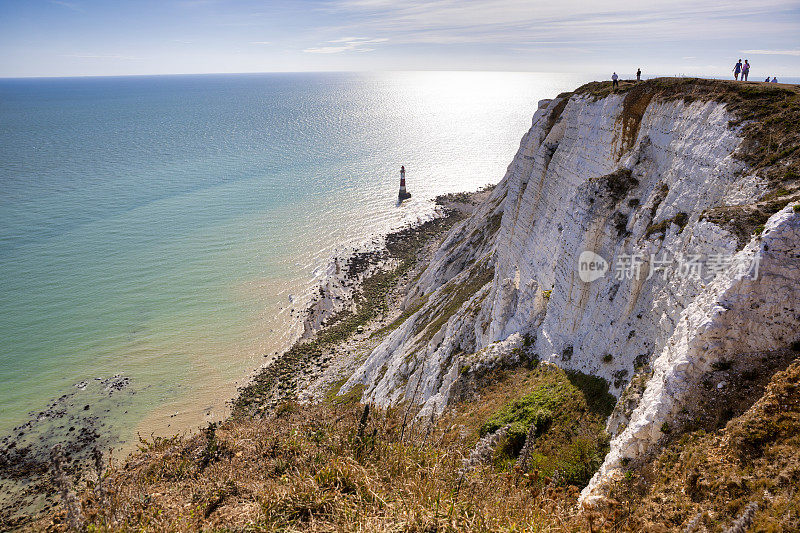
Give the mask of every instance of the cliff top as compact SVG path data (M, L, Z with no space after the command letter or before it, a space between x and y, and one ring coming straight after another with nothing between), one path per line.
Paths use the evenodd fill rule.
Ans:
M682 100L687 103L698 101L716 101L725 104L728 111L737 117L730 126L741 126L746 141L736 155L751 166L772 184L796 184L800 176L800 133L797 127L800 122L800 89L798 85L758 82L743 82L694 78L672 78L662 77L639 82L623 81L615 92L610 81L590 82L563 96L571 94L593 97L599 99L615 94L624 94L626 110L635 107L643 108L652 100Z
M559 97L575 95L591 97L596 100L615 94L625 95L625 100L636 100L646 95L651 99L657 99L669 101L681 99L688 103L696 101L716 101L726 104L728 110L738 117L739 121L732 124L734 126L748 122L761 124L759 130L745 129L745 134L755 134L756 140L763 141L763 148L768 149L774 145L796 148L799 138L796 129L800 115L800 85L758 82L743 82L696 78L679 78L663 77L637 82L627 80L621 81L618 89L614 90L610 81L598 81L585 84L572 92L562 93ZM766 132L776 134L782 131L785 135L774 135L772 139L763 138L760 134Z
M741 97L749 98L755 96L782 97L796 95L800 92L800 85L792 84L757 82L748 82L686 77L660 77L641 81L637 83L633 80L620 80L619 88L615 91L611 81L598 81L586 83L570 93L563 94L575 94L590 95L597 98L602 98L614 93L623 94L637 88L655 92L667 98L708 99L728 102L732 99L737 99Z
M614 95L624 96L622 119L625 123L627 135L623 142L623 148L630 148L635 141L640 122L651 101L672 101L681 100L687 103L710 101L723 103L734 118L730 122L731 127L740 128L744 141L734 155L745 163L766 182L766 194L748 205L721 206L704 213L704 217L732 231L737 237L741 246L764 224L769 217L800 195L800 131L797 127L800 122L800 85L711 79L663 77L637 82L629 80L621 81L618 89L614 90L611 81L590 82L571 92L563 93L558 97L580 96L598 100Z

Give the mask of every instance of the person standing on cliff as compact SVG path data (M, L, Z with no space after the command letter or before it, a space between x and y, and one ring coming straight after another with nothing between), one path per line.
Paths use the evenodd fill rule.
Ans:
M616 89L617 87L618 89L618 78L619 78L616 72L613 72L612 77L612 88Z
M742 59L739 59L737 63L735 65L733 71L735 76L735 80L738 81L739 77L739 75L742 71Z
M637 68L636 76L636 80L637 82L641 81L641 69L639 68Z
M748 78L750 67L749 61L746 58L744 64L742 67L741 74L742 78L741 76L742 81L748 81Z

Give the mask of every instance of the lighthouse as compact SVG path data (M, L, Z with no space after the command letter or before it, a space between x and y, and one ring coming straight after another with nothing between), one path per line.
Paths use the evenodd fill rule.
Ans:
M406 188L405 179L405 171L404 166L401 166L400 175L400 185L398 197L399 201L402 201L411 197L411 194L407 192Z

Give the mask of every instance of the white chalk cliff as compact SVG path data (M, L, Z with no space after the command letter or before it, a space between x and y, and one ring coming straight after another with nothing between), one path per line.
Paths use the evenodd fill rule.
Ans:
M731 116L724 103L699 100L688 102L628 94L595 98L589 95L573 94L542 102L503 180L473 216L455 226L404 302L411 315L376 347L341 390L345 392L357 384L365 385L363 399L385 405L405 398L423 405L423 413L442 410L457 392L463 377L479 368L512 363L525 354L536 354L540 360L605 378L620 401L607 426L612 438L610 454L583 494L585 499L601 492L605 482L618 473L624 459L647 454L682 409L691 408L693 390L715 362L741 354L778 349L796 339L800 308L800 215L789 205L771 216L762 232L743 244L732 232L702 216L711 208L749 203L765 194L765 183L734 155L743 141L741 126L730 126ZM587 249L607 260L609 270L596 281L584 282L579 275L579 255ZM679 258L698 259L706 271L653 272L652 258L668 261L661 266L677 267ZM644 390L624 392L636 373L644 372ZM629 259L640 265L640 272L616 269Z

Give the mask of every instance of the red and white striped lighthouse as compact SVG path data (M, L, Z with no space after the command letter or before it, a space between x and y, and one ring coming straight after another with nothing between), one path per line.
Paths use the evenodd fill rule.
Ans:
M400 175L400 187L398 196L399 200L403 200L411 197L411 194L407 192L406 188L405 177L405 171L404 166L401 166Z

